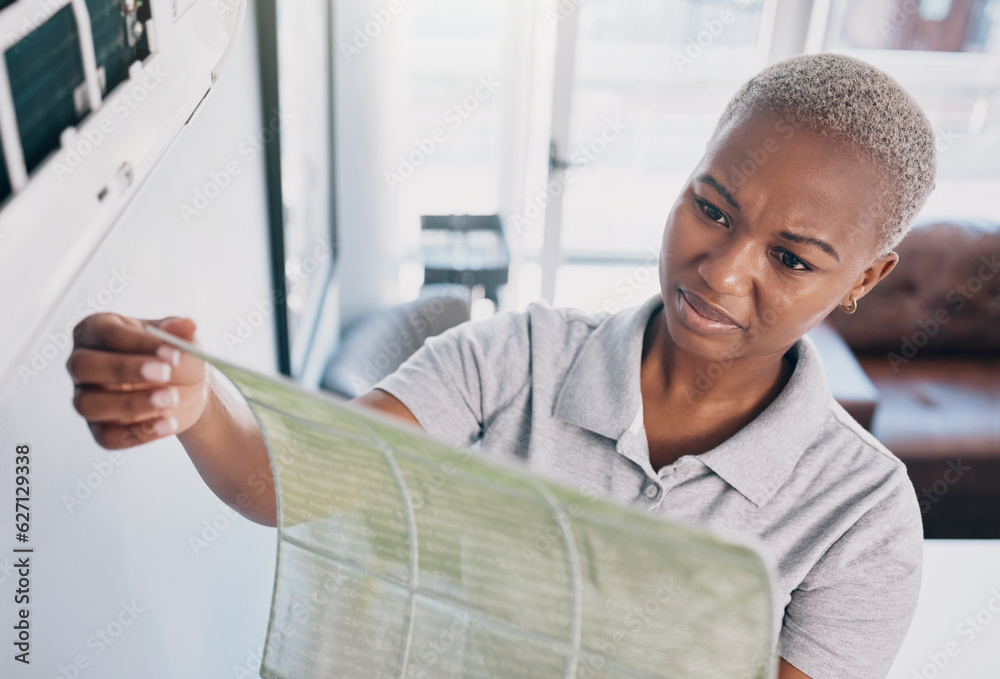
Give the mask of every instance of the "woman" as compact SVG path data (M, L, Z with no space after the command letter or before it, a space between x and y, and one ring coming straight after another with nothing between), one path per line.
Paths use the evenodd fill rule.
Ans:
M895 81L868 64L842 55L805 55L771 66L746 83L726 108L701 160L666 218L659 267L661 293L641 306L610 315L534 306L461 326L429 341L397 371L356 401L415 424L458 445L481 442L482 453L520 460L543 474L667 516L748 531L760 539L778 567L780 679L886 676L915 608L921 575L922 529L916 496L901 462L853 420L830 396L815 347L804 334L839 306L849 314L898 261L894 250L934 186L934 134L923 112ZM121 448L176 434L205 480L218 496L255 521L275 525L274 491L264 444L250 411L216 383L204 364L143 333L140 320L100 313L79 323L68 367L77 386L74 403L102 447ZM190 341L196 329L190 319L168 318L155 324Z

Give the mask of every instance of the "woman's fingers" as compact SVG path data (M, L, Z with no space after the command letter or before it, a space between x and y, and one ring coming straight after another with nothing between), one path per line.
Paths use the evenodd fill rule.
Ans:
M172 435L177 431L178 425L175 416L167 416L130 424L122 424L89 422L89 427L96 442L104 448L114 450L126 448L149 442Z
M159 340L142 329L140 321L111 314L101 314L86 318L77 327L75 345L65 366L76 384L95 384L110 389L130 391L155 387L159 384L193 384L203 381L206 376L206 367L203 361L195 356L187 354ZM103 320L97 320L97 316L105 316ZM89 319L96 319L88 324L84 323Z
M158 348L165 343L145 331L143 326L144 320L126 317L114 313L106 312L91 315L84 318L73 328L74 347L114 352L155 355Z
M66 365L75 385L73 407L87 420L94 438L101 446L111 449L126 448L184 431L198 421L206 406L210 389L209 372L206 363L195 356L182 352L146 331L145 320L126 317L113 313L99 313L84 318L74 329L74 346ZM166 317L149 323L196 345L194 320L178 317Z
M67 362L67 368L76 385L86 384L108 386L123 384L131 385L131 389L147 388L177 380L174 367L155 356L136 354L119 353L89 349L73 349Z
M112 391L89 385L76 386L73 402L74 407L88 422L130 424L164 416L181 403L181 387L172 385L135 391Z

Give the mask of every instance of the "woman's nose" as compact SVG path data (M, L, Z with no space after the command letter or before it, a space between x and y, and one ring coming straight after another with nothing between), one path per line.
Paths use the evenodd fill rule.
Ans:
M718 294L742 297L749 295L752 289L754 273L752 253L752 243L746 239L733 239L715 247L703 258L698 267L698 271L708 287Z

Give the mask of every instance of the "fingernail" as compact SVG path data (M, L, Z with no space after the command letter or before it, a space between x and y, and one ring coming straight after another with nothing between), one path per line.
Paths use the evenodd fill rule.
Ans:
M154 391L151 395L151 403L158 408L166 408L174 406L179 403L179 392L175 387Z
M146 379L153 382L165 382L169 381L171 373L171 366L165 363L158 361L148 361L141 366L140 373Z
M177 419L171 416L164 419L158 420L153 426L154 433L161 436L170 434L177 430L178 426Z
M181 357L181 351L167 345L162 345L156 350L156 354L159 358L173 366L179 365Z

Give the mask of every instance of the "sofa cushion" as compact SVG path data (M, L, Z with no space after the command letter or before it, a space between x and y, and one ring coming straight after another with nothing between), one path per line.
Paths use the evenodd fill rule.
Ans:
M1000 224L977 222L935 222L914 227L898 247L899 263L868 295L860 299L858 311L851 316L835 309L828 319L851 347L857 351L909 359L921 354L973 352L980 353L1000 353Z

